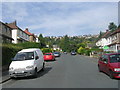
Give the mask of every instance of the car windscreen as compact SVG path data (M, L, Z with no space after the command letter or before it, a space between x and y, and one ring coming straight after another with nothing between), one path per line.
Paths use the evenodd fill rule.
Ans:
M50 54L44 54L47 55L52 55Z
M59 54L59 52L55 52L52 54Z
M110 63L113 63L120 62L120 54L116 54L114 55L110 55Z
M18 52L14 58L15 61L19 61L28 60L33 60L34 58L34 52L20 52L19 54Z

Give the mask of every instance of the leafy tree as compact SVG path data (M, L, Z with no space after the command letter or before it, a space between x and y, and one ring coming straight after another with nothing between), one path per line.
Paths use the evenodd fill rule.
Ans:
M117 26L112 22L111 22L108 27L109 30L113 32L113 31L117 29Z
M119 29L120 27L120 23L118 27Z
M78 48L81 47L85 48L86 46L86 44L84 43L79 43L77 46Z
M64 37L64 38L61 39L60 46L63 51L67 51L70 52L70 45L69 38L66 34Z
M44 38L42 34L40 34L38 38L40 41L40 47L42 48L46 46Z
M84 54L85 49L86 48L80 47L79 48L77 51L79 54Z

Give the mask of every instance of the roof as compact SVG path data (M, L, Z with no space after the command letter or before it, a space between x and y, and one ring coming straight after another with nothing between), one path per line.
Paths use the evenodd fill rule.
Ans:
M13 29L17 29L20 28L16 25L16 21L8 24L5 24Z
M31 52L37 50L41 50L38 48L31 48L27 49L24 49L18 52Z
M102 38L106 38L110 36L111 34L110 30L109 32L108 30L102 37Z
M111 35L113 35L117 33L120 33L120 28L118 28L118 29L114 31Z
M11 29L13 29L4 23L0 21L0 23Z
M110 44L107 46L111 46L116 44L120 44L120 43L115 42L115 43Z
M23 33L24 31L22 29L17 26L16 21L15 21L11 23L9 23L5 24L13 29L18 29L22 31Z
M33 34L29 32L28 28L25 29L27 30L24 30L25 33L36 38L37 37Z
M27 30L29 29L27 29L23 31L25 32L25 33L31 36L34 35Z

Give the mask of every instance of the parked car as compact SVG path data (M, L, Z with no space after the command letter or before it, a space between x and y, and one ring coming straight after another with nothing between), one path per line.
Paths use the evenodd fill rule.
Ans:
M71 51L71 55L76 55L76 52L75 51Z
M50 60L55 60L55 55L54 57L53 53L45 53L44 55L44 59L45 61Z
M56 57L60 57L61 53L60 55L60 52L53 52L53 55Z
M98 68L101 73L101 71L107 73L110 77L111 78L120 78L120 53L112 53L110 54L105 54L101 56L98 62Z
M36 48L32 48L30 49L24 49L18 52L13 59L9 67L9 74L11 78L16 77L21 77L32 76L37 77L37 72L41 71L39 70L44 70L44 67L45 63L43 58L43 54L41 50Z
M64 54L67 54L67 52L64 52Z

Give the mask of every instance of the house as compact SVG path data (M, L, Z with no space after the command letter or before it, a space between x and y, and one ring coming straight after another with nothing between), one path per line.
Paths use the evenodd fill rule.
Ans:
M120 51L120 28L119 28L116 30L110 35L111 39L111 44L108 45L111 51L118 52L119 49Z
M37 35L35 35L36 39L36 42L39 43L40 41Z
M16 21L14 21L14 22L6 24L8 26L11 28L12 28L12 39L13 37L14 41L11 42L16 44L19 43L28 42L29 40L29 35L22 30L22 29L18 27Z
M1 43L13 43L11 42L15 39L12 38L12 28L8 26L2 22L0 20L0 35Z
M53 45L53 50L60 50L60 49L58 45Z
M23 31L29 35L29 41L32 42L36 42L36 36L33 34L29 32L28 28L27 28Z
M109 37L111 33L109 30L106 30L105 34L96 42L96 46L99 46L99 48L103 48L103 47L108 45L111 44L111 37Z

